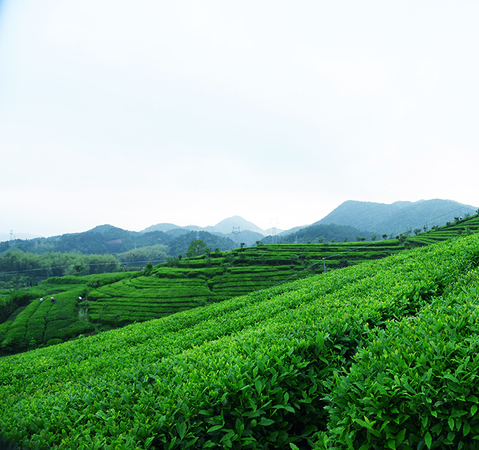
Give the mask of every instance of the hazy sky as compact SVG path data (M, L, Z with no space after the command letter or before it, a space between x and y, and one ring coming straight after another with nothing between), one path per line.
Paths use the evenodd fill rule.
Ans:
M443 198L479 207L479 1L269 1L55 0L0 0L0 233L32 233L45 236L84 231L105 223L136 232L159 222L208 226L237 214L261 227L287 229L319 220L345 200L383 202Z

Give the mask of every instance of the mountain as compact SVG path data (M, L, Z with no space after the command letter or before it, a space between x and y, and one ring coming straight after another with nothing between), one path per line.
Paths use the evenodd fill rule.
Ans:
M284 235L279 238L278 243L284 244L289 243L296 243L335 242L353 242L362 238L368 240L375 239L372 232L362 231L348 225L328 224L316 224L301 229L290 234Z
M397 202L390 204L367 202L348 200L343 203L322 219L312 225L325 224L323 225L331 224L348 225L360 229L365 229L375 231L378 224L395 213L399 211L408 205L412 204L412 202Z
M477 207L466 205L450 200L434 199L430 200L422 200L415 202L402 201L389 204L348 200L340 205L325 217L312 225L327 224L333 224L346 225L380 234L396 235L408 230L430 228L435 225L441 226L449 222L454 221L455 217L462 217L476 213Z
M221 221L214 226L214 231L226 234L232 233L234 228L241 232L246 230L255 232L264 235L265 233L264 231L254 224L250 222L239 216L234 216L229 218L228 218Z
M145 233L155 231L160 231L165 232L169 231L173 229L182 228L178 226L170 223L161 223L159 224L153 225L141 231L141 233Z
M214 226L201 227L194 225L190 225L182 227L168 223L162 223L151 226L141 231L142 233L156 231L170 232L171 230L175 230L174 235L179 235L182 233L177 233L176 230L184 230L184 234L190 231L205 231L211 233L220 233L227 235L233 232L233 228L243 231L247 230L259 233L264 236L267 233L251 222L250 222L239 216L234 216L223 220Z
M234 242L237 247L240 247L241 243L243 243L247 246L251 246L256 245L256 241L261 241L265 238L264 234L248 230L242 230L238 234L232 233L227 234L217 233L213 233L224 236L230 239Z
M28 233L14 233L12 237L14 239L24 239L22 240L39 238L41 236ZM0 242L9 241L10 239L10 235L6 233L0 233Z
M160 244L168 246L168 255L175 257L180 253L185 253L188 248L190 242L196 239L201 239L213 250L217 248L221 250L230 250L236 247L235 241L220 233L212 233L205 231L194 231L183 228L174 228L166 232L160 231L138 232L129 231L109 225L100 225L86 232L66 234L59 236L29 240L17 240L0 244L0 255L10 250L18 250L40 254L48 252L74 253L85 254L119 254L146 247L150 247Z
M87 232L61 235L48 238L38 238L21 241L16 234L14 242L1 243L0 253L5 252L12 246L19 250L40 253L57 251L64 252L76 251L84 254L99 253L120 253L142 247L160 244L169 245L171 241L192 232L207 232L214 235L230 239L235 246L244 243L248 246L255 245L256 241L280 243L285 236L296 233L308 227L308 225L299 226L286 231L271 228L266 231L239 216L234 216L221 221L214 226L200 227L193 224L183 227L170 223L160 223L146 228L140 232L127 231L107 224L98 226ZM421 229L428 229L436 225L441 226L458 218L476 214L477 207L466 205L450 200L433 199L414 202L406 201L399 201L389 204L349 200L343 203L326 216L311 225L345 225L356 228L340 238L336 230L310 230L287 240L313 241L313 237L341 241L357 233L360 237L375 234L381 237L385 234L395 236L408 230ZM8 240L9 236L5 234L0 236Z
M284 230L278 231L277 235L283 237L296 232L309 226L311 225L301 225L303 226L298 226L288 230Z

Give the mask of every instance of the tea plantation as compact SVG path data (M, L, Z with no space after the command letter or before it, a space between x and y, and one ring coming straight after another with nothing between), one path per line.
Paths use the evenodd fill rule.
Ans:
M173 268L164 263L141 272L104 274L100 275L57 277L50 278L39 286L17 294L10 303L0 308L0 354L10 354L60 342L82 334L86 335L136 322L149 320L273 286L292 278L304 277L318 272L383 257L406 248L397 239L382 242L302 245L268 245L240 249L230 252L214 252L207 256L178 260ZM57 303L51 305L50 298L53 294ZM48 299L40 305L40 297Z
M27 449L59 448L66 449L167 449L186 448L281 449L476 448L479 435L479 235L475 234L295 281L153 320L0 359L0 429L4 440Z
M15 353L65 341L80 335L91 335L102 331L169 315L178 312L220 301L258 290L272 287L289 280L294 280L334 269L382 258L415 246L421 246L479 231L479 214L412 237L405 233L397 239L370 242L314 244L296 244L262 245L237 249L229 252L215 252L195 258L176 259L173 264L161 264L141 272L83 276L52 277L37 287L8 296L0 296L0 355ZM55 295L56 303L52 305L49 301L51 295ZM48 301L40 305L39 297L45 297Z
M50 278L39 287L32 288L26 291L21 291L11 295L9 304L5 300L0 311L0 349L2 353L10 353L58 343L77 336L83 333L95 333L98 327L89 321L85 304L79 300L85 297L91 284L106 283L112 283L126 277L131 277L132 273L107 274L91 275L83 277L68 276Z
M468 234L472 232L477 232L479 229L479 214L472 217L457 220L442 227L437 228L410 238L408 240L411 244L427 245L445 240L455 236Z
M230 252L217 252L199 257L179 260L174 268L164 264L155 267L147 276L126 279L114 284L101 287L88 293L90 320L120 326L134 321L149 320L197 306L220 301L257 290L272 287L290 278L298 278L324 271L324 266L329 269L379 258L405 249L398 241L384 241L375 243L359 244L273 245L245 248ZM349 261L342 257L347 254Z

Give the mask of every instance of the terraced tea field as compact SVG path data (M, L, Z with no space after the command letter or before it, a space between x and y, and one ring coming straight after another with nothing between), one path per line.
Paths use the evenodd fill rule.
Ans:
M89 283L108 282L114 282L126 276L130 277L131 273L117 273L113 274L90 275L83 277L76 277L72 276L48 279L40 286L21 293L23 306L18 307L0 323L0 353L8 353L28 350L42 346L54 344L76 337L81 334L95 333L99 327L90 322L83 299L90 288ZM42 303L39 298L45 299ZM12 306L7 304L2 307ZM54 297L55 303L51 302Z
M376 259L404 250L404 246L397 241L382 241L369 243L266 245L244 248L229 252L214 253L179 261L177 267L170 267L166 264L157 265L149 275L127 279L89 291L87 296L89 316L92 321L117 326L121 326L131 322L147 320L160 317L195 307L221 301L250 292L269 288L284 282L289 279L299 279L326 270Z
M455 237L473 232L479 232L479 214L470 218L460 220L450 224L425 233L420 234L417 236L410 237L408 240L412 243L422 245L427 245L443 241Z

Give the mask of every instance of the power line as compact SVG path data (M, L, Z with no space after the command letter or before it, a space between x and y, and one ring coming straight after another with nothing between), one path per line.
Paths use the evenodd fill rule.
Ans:
M375 242L372 242L372 243L351 249L350 250L338 253L325 257L324 256L321 260L317 261L306 268L294 274L282 281L272 286L273 287L274 287L278 286L295 277L301 273L308 270L312 267L322 262L323 262L324 266L324 274L326 271L325 264L325 260L328 259L347 253L349 253L362 248L366 248L367 247L375 244Z
M39 268L18 270L12 271L0 272L0 275L19 273L23 273L37 271L43 271L80 266L99 266L103 265L103 266L112 264L117 265L117 264L122 265L129 265L145 263L152 262L160 263L161 262L167 262L163 259L155 259L153 260L144 260L132 261L120 262L122 261L116 262L116 261L101 263L89 263L81 264L83 263L58 266L44 267Z

